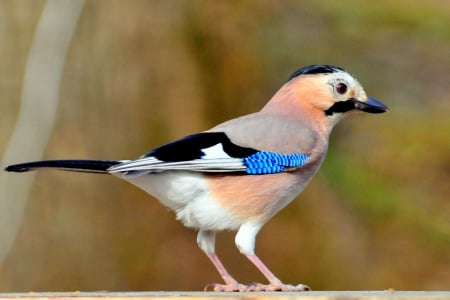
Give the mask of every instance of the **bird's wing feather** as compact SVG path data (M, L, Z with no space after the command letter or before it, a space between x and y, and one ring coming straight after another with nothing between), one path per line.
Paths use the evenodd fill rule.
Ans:
M203 158L221 158L225 157L242 158L258 152L254 149L240 146L232 142L224 132L204 132L202 133L194 134L168 144L159 147L144 155L143 157L155 157L160 160L168 162L183 161L188 161ZM222 149L216 146L221 145Z
M111 167L108 171L112 173L125 173L125 175L133 176L170 170L185 170L201 172L244 172L248 174L271 174L290 170L302 166L308 158L308 155L300 153L285 154L239 146L232 142L224 132L205 132L185 137L185 138L162 146L153 150L137 160L130 161Z
M108 171L115 173L119 172L142 171L157 172L169 170L184 170L208 172L233 172L246 171L242 159L236 158L201 159L197 159L186 161L182 161L170 162L162 161L154 157L145 157L113 167Z

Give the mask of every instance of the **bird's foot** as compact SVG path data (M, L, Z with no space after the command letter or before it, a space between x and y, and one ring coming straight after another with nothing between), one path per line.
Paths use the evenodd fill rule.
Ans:
M205 292L211 288L213 291L220 292L261 292L278 291L291 292L310 291L309 286L302 284L297 285L283 284L270 284L252 283L247 285L241 284L237 282L225 284L209 283L204 289Z
M225 284L214 283L210 283L205 286L204 291L209 291L207 290L211 289L216 292L242 292L247 291L248 286L237 282L233 282Z
M287 284L279 283L281 284L268 284L254 283L247 286L247 291L262 292L277 291L290 292L311 291L310 287L306 285L302 284L295 285Z

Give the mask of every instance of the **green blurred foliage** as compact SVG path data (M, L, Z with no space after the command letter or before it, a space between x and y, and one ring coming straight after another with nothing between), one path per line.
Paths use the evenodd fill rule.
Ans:
M426 290L450 288L450 118L450 2L444 1L271 0L219 1L195 0L147 1L87 0L67 58L61 90L59 120L47 149L46 158L134 158L163 143L207 128L227 119L258 110L296 68L315 63L328 63L346 68L360 80L369 94L385 102L391 109L388 114L348 119L338 126L332 136L328 158L316 177L300 197L268 223L258 237L256 251L280 278L287 282L308 284L315 290L395 289ZM55 172L40 172L30 195L24 221L13 250L0 272L0 291L149 290L200 290L208 282L221 280L213 267L196 245L194 231L184 228L174 219L174 215L145 193L126 183L109 176ZM23 73L32 37L45 1L3 0L0 4L0 127L0 148L4 148L12 131L18 110ZM217 249L231 273L244 282L263 281L262 276L235 250L232 232L219 235Z

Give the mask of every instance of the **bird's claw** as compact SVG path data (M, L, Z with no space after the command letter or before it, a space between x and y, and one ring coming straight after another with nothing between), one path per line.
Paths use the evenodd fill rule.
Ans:
M237 283L222 284L214 283L210 283L205 286L204 291L210 290L210 287L213 291L220 292L262 292L279 291L290 292L311 291L310 287L306 285L302 284L295 285L285 284L263 284L254 282L247 285L236 282Z
M224 284L214 283L209 283L205 286L204 291L208 291L211 288L213 291L218 292L242 292L247 291L247 285L241 284L237 282L233 283Z
M295 285L287 284L270 284L252 283L247 286L247 290L245 291L252 292L264 292L277 291L290 292L311 291L310 287L306 285L302 284Z

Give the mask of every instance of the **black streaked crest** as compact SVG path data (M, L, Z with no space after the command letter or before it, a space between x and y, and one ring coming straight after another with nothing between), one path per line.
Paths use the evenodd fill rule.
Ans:
M335 66L329 65L311 65L302 68L296 71L289 77L288 81L298 76L303 75L324 74L333 73L341 71L347 72L343 69Z

